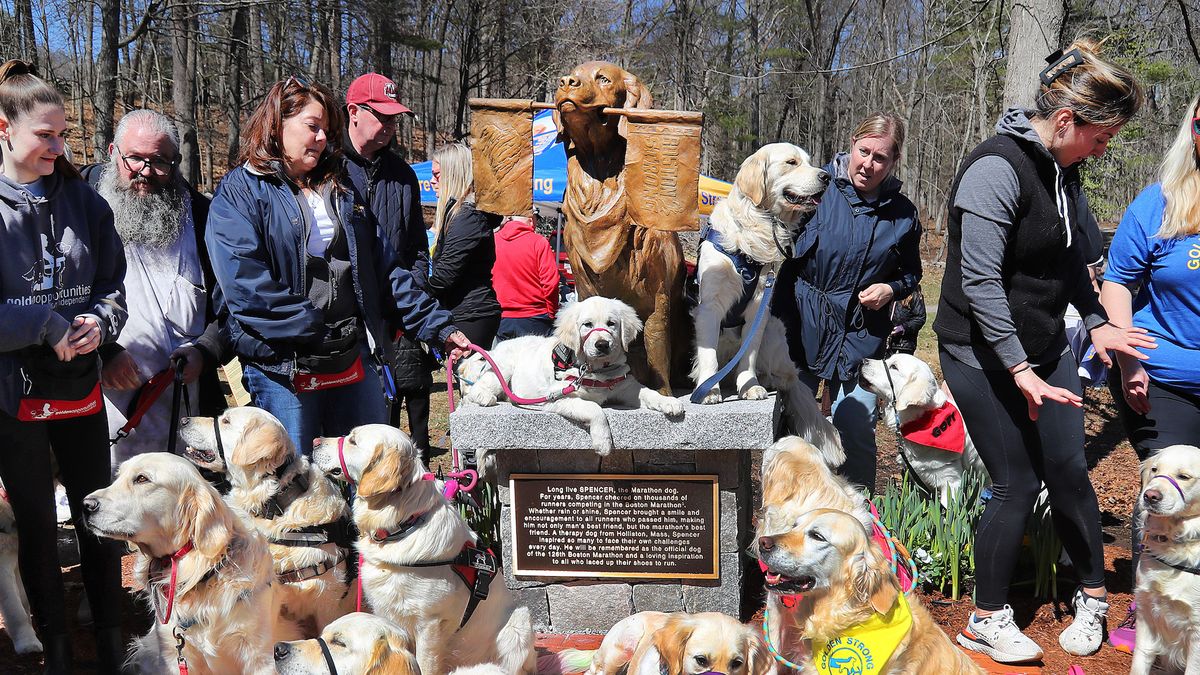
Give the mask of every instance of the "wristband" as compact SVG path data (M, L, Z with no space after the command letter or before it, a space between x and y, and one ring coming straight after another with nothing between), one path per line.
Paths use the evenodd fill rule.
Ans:
M1031 369L1031 365L1027 363L1024 367L1010 373L1014 377L1021 373Z

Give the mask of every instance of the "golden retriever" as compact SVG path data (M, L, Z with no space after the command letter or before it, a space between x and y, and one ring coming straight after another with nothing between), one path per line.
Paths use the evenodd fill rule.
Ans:
M567 305L558 313L553 337L527 336L501 342L490 353L515 394L521 398L553 397L544 408L588 428L594 451L606 456L613 448L611 430L601 405L638 406L676 416L683 414L683 403L644 386L632 377L626 361L626 351L642 329L642 323L629 305L610 298L593 297ZM467 386L466 400L481 406L493 406L503 394L496 376L480 356L475 355L463 363L462 376L473 384ZM573 390L568 396L557 396L569 385Z
M0 482L0 618L3 622L4 629L12 640L16 654L40 653L43 648L31 624L28 601L18 566L18 541L15 518L2 482Z
M268 538L275 572L281 584L278 591L281 613L307 627L307 634L315 636L332 620L354 610L355 599L344 579L353 543L350 532L349 510L339 490L306 457L298 456L287 431L275 417L263 409L247 406L231 408L215 418L181 418L179 434L186 445L184 455L200 467L228 474L231 490L224 500L249 516L247 522Z
M506 673L531 675L536 671L530 610L515 605L493 557L490 562L493 578L484 599L466 616L471 590L459 575L465 569L449 564L467 557L478 575L486 576L479 568L488 566L487 558L475 545L477 539L457 509L445 499L436 482L428 479L418 451L406 434L386 424L358 426L346 437L317 439L312 460L324 473L356 483L358 493L352 510L361 535L357 545L363 560L360 575L364 597L375 612L395 622L415 638L417 658L423 675L443 675L455 667L498 662Z
M939 384L930 366L916 356L900 353L883 360L865 359L860 372L860 380L864 388L878 396L885 405L888 422L893 428L902 427L948 404L953 405ZM987 471L967 432L963 452L957 453L913 442L901 435L898 439L900 449L912 470L926 486L938 492L943 505L948 505L950 495L959 492L965 471L976 471L986 477Z
M873 654L861 649L832 650L828 659L883 660L876 664L881 673L906 675L970 673L983 673L963 652L956 648L917 598L903 598L890 565L859 520L847 512L831 509L817 509L801 516L790 531L758 538L759 559L766 565L768 587L773 593L800 594L794 608L781 610L782 628L769 631L770 644L784 657L803 666L805 673L818 673L813 653L820 653L822 646L848 634L849 630L879 615L902 625L902 607L906 604L911 615L911 624L888 655L886 645L862 637Z
M654 223L635 222L630 214L625 179L627 122L624 118L599 112L606 107L631 109L653 107L652 97L646 86L633 74L610 62L592 61L575 66L571 74L561 78L556 93L556 123L567 157L567 184L562 204L566 220L563 236L580 298L603 296L616 298L632 306L646 325L646 337L633 352L631 363L636 378L663 394L669 393L675 361L687 356L689 339L683 305L684 256L677 232L657 230Z
M98 535L134 544L139 554L134 573L156 614L150 633L133 642L129 663L140 673L159 675L174 670L176 663L176 631L184 637L183 655L192 675L225 675L229 673L274 673L270 647L275 639L291 637L295 628L278 621L272 570L266 539L243 522L186 459L165 453L146 453L125 461L112 485L89 494L82 503L87 526ZM172 590L172 557L177 557L177 576Z
M1156 657L1164 657L1165 665L1195 673L1200 672L1200 448L1178 445L1162 449L1142 462L1140 501L1144 549L1139 558L1135 594L1137 606L1137 636L1131 671L1135 675L1150 673Z
M318 639L277 643L274 648L275 665L279 675L386 675L422 675L412 649L412 638L399 625L382 617L357 611L337 619L324 628ZM327 659L333 660L334 669L330 668Z
M593 653L588 675L694 675L700 673L721 673L725 675L764 675L771 671L773 663L763 643L754 629L720 613L684 613L640 612L618 622L606 635L600 647ZM559 659L568 659L584 653L568 650Z

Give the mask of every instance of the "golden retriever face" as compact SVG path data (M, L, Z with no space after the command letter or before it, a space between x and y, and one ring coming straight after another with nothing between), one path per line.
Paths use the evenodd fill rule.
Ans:
M848 513L831 509L817 509L801 516L792 529L780 534L760 537L758 543L759 559L767 566L766 581L768 590L786 594L799 593L837 597L837 604L856 607L868 604L878 612L885 613L892 607L899 591L887 561L879 550L870 540L862 523Z
M598 110L606 107L630 109L635 108L650 108L653 104L650 92L635 75L610 62L590 61L576 66L571 74L560 78L555 100L556 105L555 122L565 140L585 137L601 141L614 139L618 133L624 134L625 120L616 116L601 114Z
M909 408L928 409L935 407L935 399L939 390L938 382L930 366L917 357L906 354L895 354L884 360L870 359L864 360L860 373L860 382L864 387L890 404L894 403L898 412Z
M662 629L653 635L654 646L666 666L665 672L671 675L694 675L702 673L723 673L727 675L761 675L769 669L771 662L763 644L755 631L732 618L719 613L704 613L692 615L679 613L671 615Z
M399 491L422 479L425 469L421 462L419 451L404 432L385 424L373 424L356 427L342 442L339 456L339 438L319 438L314 441L313 463L325 474L340 480L347 480L357 484L357 494L361 497L372 497Z
M290 437L281 422L267 411L249 406L228 408L218 418L198 417L185 417L180 420L180 436L185 443L183 455L200 467L219 472L229 471L226 462L245 471L256 469L271 471L283 464L287 457L296 453ZM218 450L218 433L224 456Z
M358 612L345 615L331 623L322 631L321 637L326 643L339 675L421 675L413 650L413 640L400 626L386 619L370 614ZM274 658L277 672L283 675L326 675L330 672L320 646L315 639L275 643Z
M1142 490L1140 495L1141 505L1147 514L1158 516L1177 517L1192 517L1200 515L1200 447L1177 445L1161 449L1141 463Z
M595 371L625 361L626 351L642 330L643 324L632 307L615 299L594 296L569 305L559 312L555 325L555 337L570 348Z
M772 143L764 146L743 161L735 179L735 188L759 208L769 211L781 221L790 226L798 223L803 216L815 211L830 180L829 174L819 167L813 165L808 154L797 146L787 143Z
M185 459L166 453L148 453L131 458L121 465L116 479L109 487L93 492L85 498L83 506L88 526L96 535L134 543L147 555L157 557L169 555L191 540L199 552L210 558L220 558L232 539L232 513L225 507L218 494L201 476L196 468Z

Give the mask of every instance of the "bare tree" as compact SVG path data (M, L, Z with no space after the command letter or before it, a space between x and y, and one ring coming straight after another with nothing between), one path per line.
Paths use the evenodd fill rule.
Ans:
M1045 67L1044 57L1060 46L1065 10L1064 0L1013 0L1011 11L1007 53L1008 58L1003 97L1005 106L1032 107L1039 85L1038 75Z

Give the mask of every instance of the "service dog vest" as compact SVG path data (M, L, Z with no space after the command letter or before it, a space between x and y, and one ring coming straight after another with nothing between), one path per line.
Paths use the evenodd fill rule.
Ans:
M865 622L853 626L831 641L813 645L813 662L821 675L875 675L883 672L892 655L911 628L913 620L905 595L901 593L897 597L897 601L886 615L877 613Z

